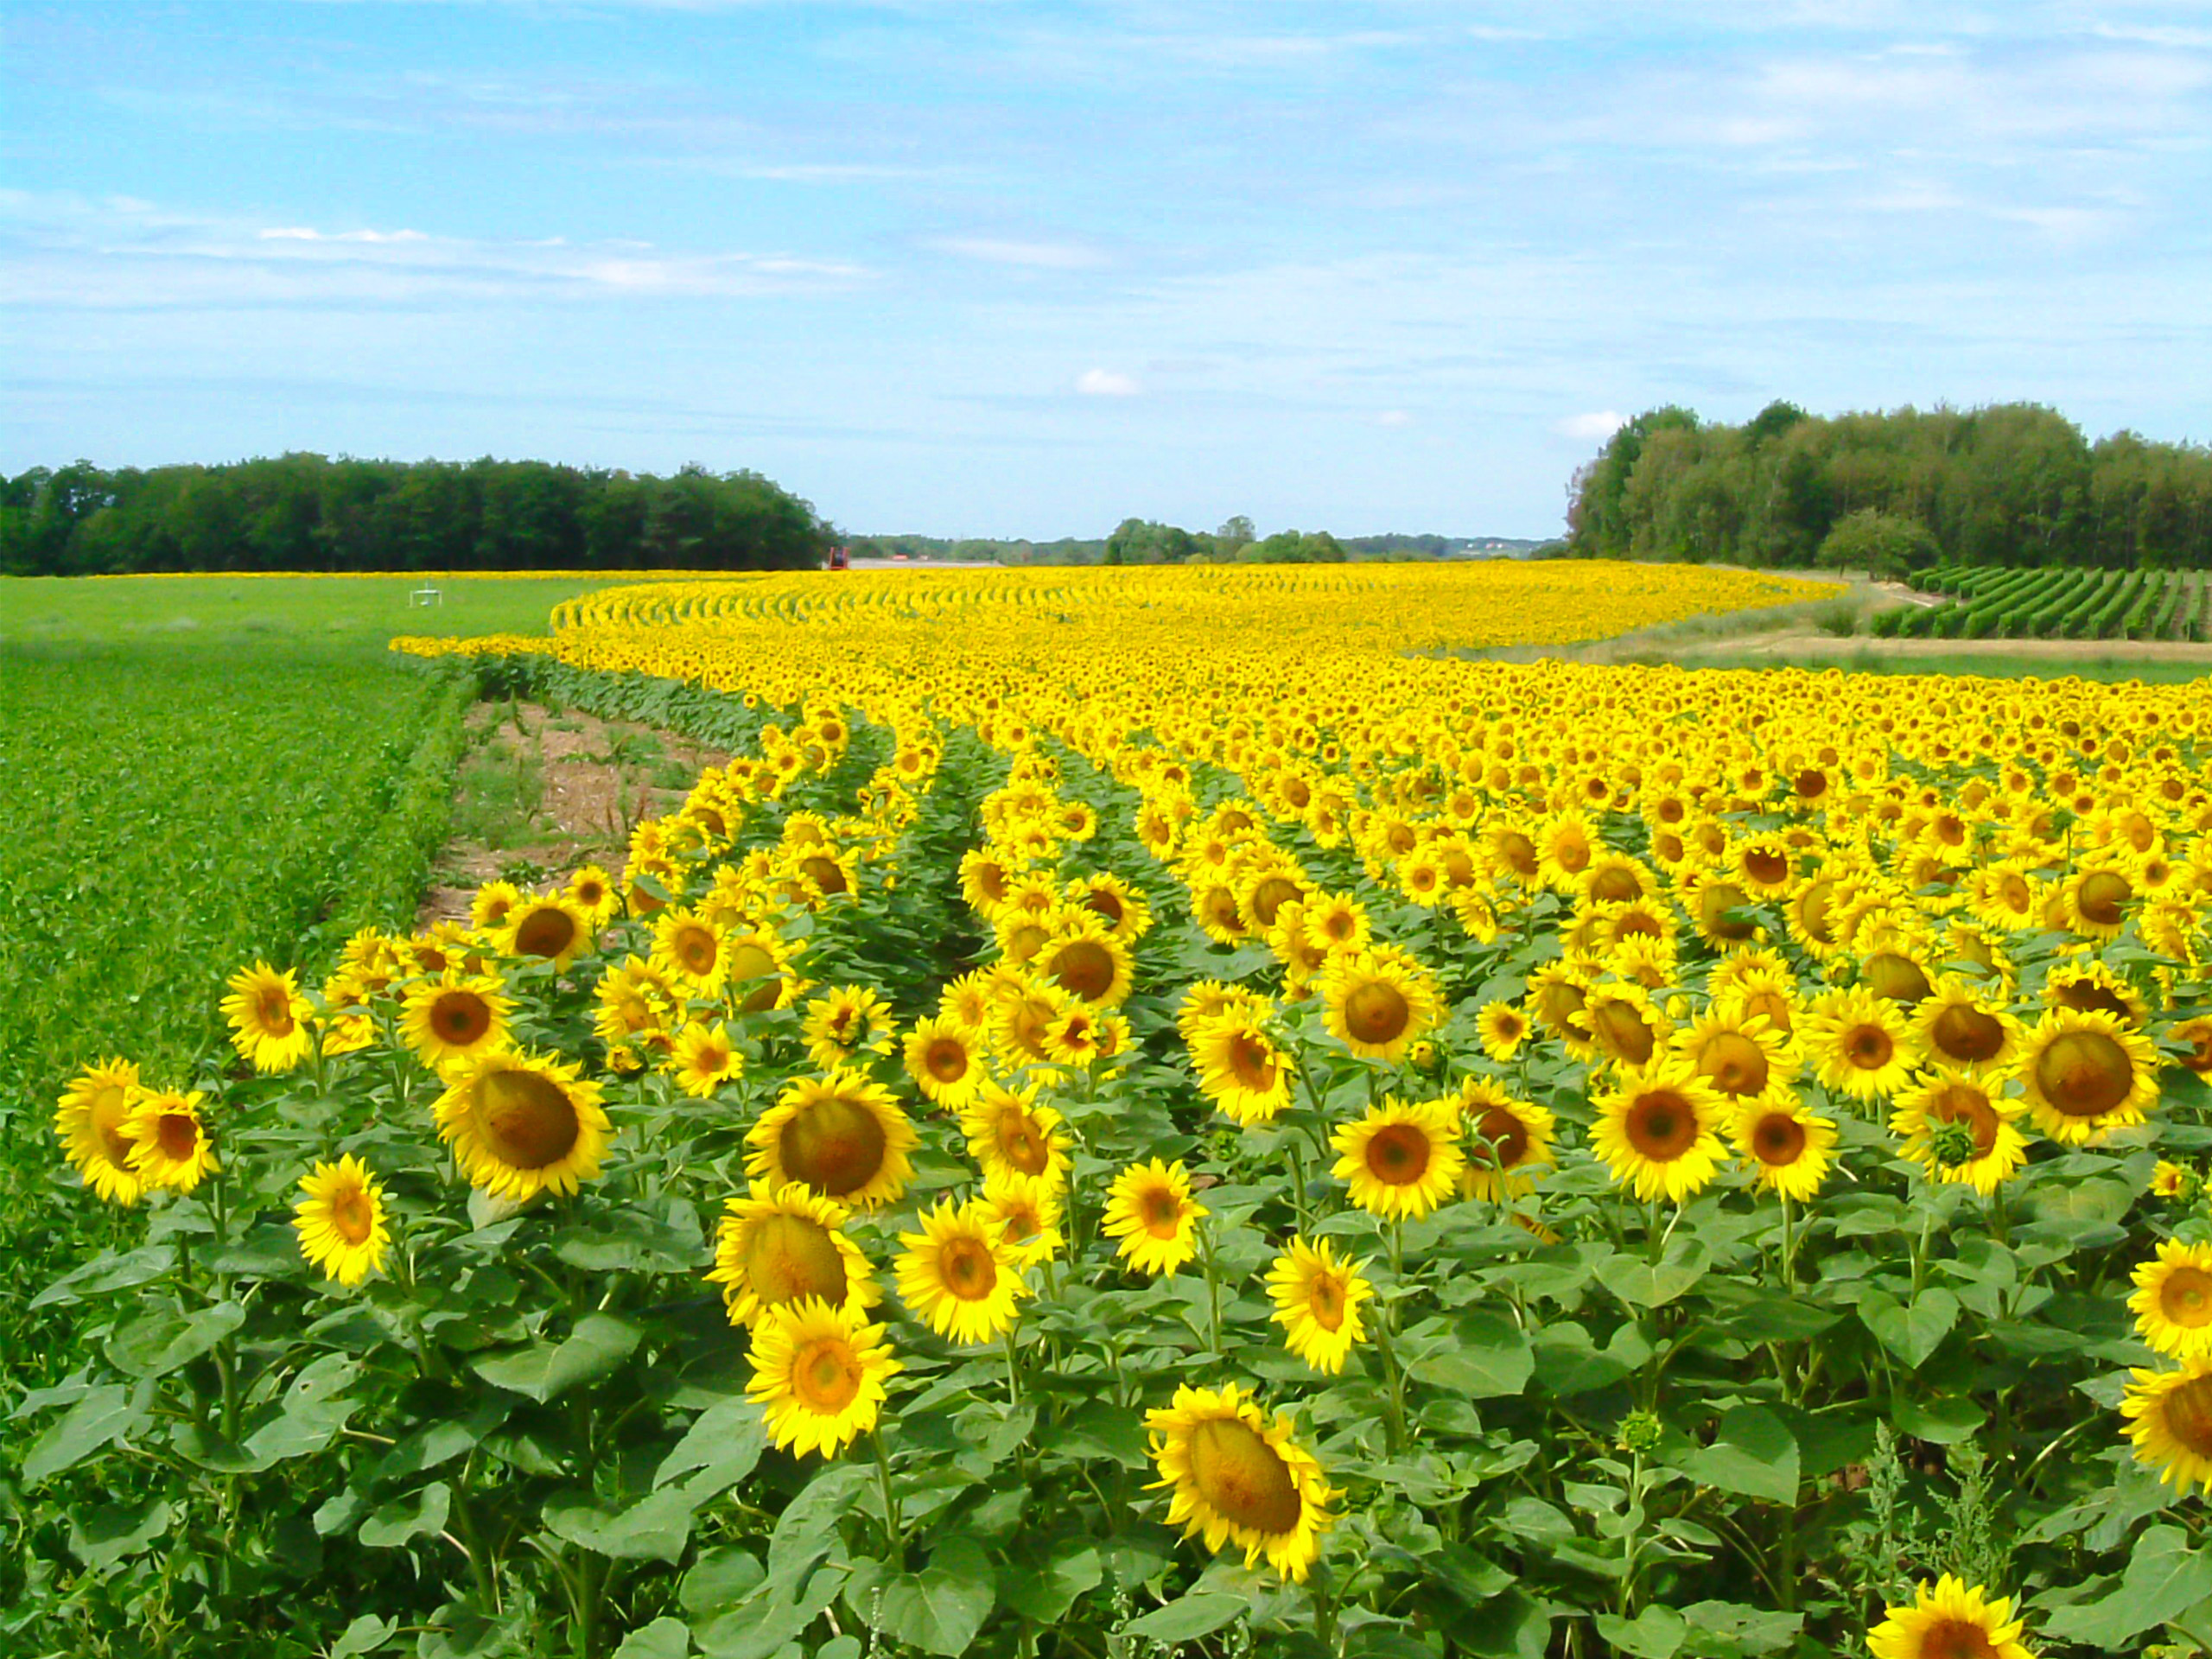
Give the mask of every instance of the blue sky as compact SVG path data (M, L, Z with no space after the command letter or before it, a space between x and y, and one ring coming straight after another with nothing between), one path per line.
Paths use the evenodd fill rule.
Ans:
M1096 536L1130 513L1208 528L1238 512L1275 527L1545 535L1558 529L1568 479L1621 415L1670 400L1733 420L1783 395L1818 410L2026 398L2056 404L2088 429L2212 440L2212 3L1479 3L1473 0L1096 0L1096 3L444 0L0 1L0 465L219 460L292 448L402 456L530 455L638 469L757 467L851 531Z

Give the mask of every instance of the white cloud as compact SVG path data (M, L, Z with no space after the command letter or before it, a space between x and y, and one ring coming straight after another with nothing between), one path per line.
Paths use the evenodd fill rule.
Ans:
M984 263L1044 270L1075 270L1103 264L1104 257L1096 250L1082 244L983 238L942 238L926 245L943 252Z
M1413 423L1414 416L1408 411L1402 409L1394 409L1382 411L1375 416L1376 423L1385 428L1395 429L1407 427Z
M1616 411L1607 410L1578 414L1555 423L1554 430L1563 436L1584 442L1602 442L1609 439L1624 423L1624 417Z
M1135 378L1126 374L1102 368L1092 368L1081 374L1075 382L1075 390L1083 396L1124 397L1137 396L1141 389Z

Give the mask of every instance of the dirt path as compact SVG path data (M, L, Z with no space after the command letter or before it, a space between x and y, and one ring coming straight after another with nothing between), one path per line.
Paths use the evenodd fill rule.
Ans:
M701 769L725 762L727 754L637 722L606 721L577 710L550 711L537 704L485 702L473 708L468 717L469 744L456 779L451 837L435 862L417 923L466 918L474 888L500 876L532 885L558 880L584 863L596 862L620 875L632 828L640 820L678 804Z
M1800 627L1741 636L1680 653L1684 660L1711 655L1850 659L1869 658L1899 660L1980 658L2083 662L2122 665L2131 663L2212 663L2212 643L2152 641L1997 639L1904 639L1834 635Z

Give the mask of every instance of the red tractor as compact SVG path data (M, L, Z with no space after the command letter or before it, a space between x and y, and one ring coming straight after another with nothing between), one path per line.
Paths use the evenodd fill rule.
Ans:
M824 569L833 571L842 571L850 569L849 550L845 545L834 545L830 549L826 556Z

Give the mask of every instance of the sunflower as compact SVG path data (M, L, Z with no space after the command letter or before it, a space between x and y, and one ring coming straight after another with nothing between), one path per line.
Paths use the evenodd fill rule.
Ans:
M1071 1067L1084 1067L1108 1053L1108 1031L1096 1009L1078 1001L1064 1009L1045 1025L1039 1042L1046 1059L1052 1065Z
M516 1006L496 977L469 977L450 968L435 978L415 985L405 995L400 1021L401 1037L428 1067L442 1071L507 1046L509 1033L508 1019Z
M1719 1093L1745 1101L1790 1085L1796 1071L1796 1058L1789 1040L1776 1032L1767 1016L1751 1012L1747 1005L1730 995L1715 1002L1674 1041L1675 1051Z
M1592 1150L1607 1164L1617 1183L1632 1187L1638 1198L1681 1202L1713 1181L1726 1151L1718 1131L1728 1116L1727 1100L1681 1059L1663 1058L1638 1071L1624 1074L1617 1086L1597 1098L1598 1116L1591 1134Z
M850 1211L796 1182L777 1187L755 1180L747 1197L728 1198L718 1229L715 1266L706 1279L721 1286L730 1322L737 1325L755 1325L766 1310L814 1297L836 1311L859 1314L880 1299L867 1259L842 1230Z
M692 1020L677 1034L669 1069L685 1094L699 1098L709 1097L721 1084L742 1074L743 1060L725 1023Z
M2053 965L2046 977L2042 993L2046 1005L2052 1008L2107 1014L2135 1027L2144 1024L2147 1011L2141 995L2104 962L2094 957L2083 956Z
M137 1065L111 1058L87 1068L67 1086L59 1101L54 1125L67 1158L101 1200L128 1206L137 1203L144 1185L130 1164L133 1143L128 1127L130 1109L142 1090Z
M1334 1130L1330 1144L1340 1154L1332 1173L1347 1182L1353 1202L1370 1213L1388 1218L1418 1218L1431 1213L1456 1192L1467 1162L1459 1141L1459 1117L1458 1100L1449 1097L1411 1104L1389 1097L1357 1121Z
M470 925L477 931L489 932L504 923L511 911L523 900L524 893L515 883L496 879L478 887L472 897L470 907Z
M1471 1077L1461 1081L1456 1102L1465 1133L1475 1144L1466 1160L1462 1182L1463 1195L1505 1202L1533 1189L1538 1168L1551 1166L1557 1118L1548 1109L1516 1098L1494 1082Z
M855 985L832 988L805 1004L801 1027L812 1063L825 1069L846 1065L862 1053L889 1053L894 1026L890 1007L876 991Z
M1156 1275L1172 1273L1196 1255L1198 1221L1211 1213L1192 1198L1189 1173L1180 1161L1169 1163L1156 1158L1148 1164L1131 1165L1114 1179L1103 1212L1103 1229L1106 1235L1119 1239L1118 1254L1141 1272Z
M578 955L593 942L593 926L588 912L563 892L527 897L512 906L493 931L494 944L502 954L512 957L531 957L552 962L557 970L565 971Z
M232 1027L233 1047L259 1072L270 1075L289 1071L307 1058L312 1049L311 1007L299 991L296 971L277 972L263 961L238 971L226 982L231 995L223 1001L222 1010Z
M765 1309L753 1326L749 1359L753 1374L747 1386L747 1395L763 1406L772 1444L801 1456L815 1452L832 1456L856 1436L874 1427L886 1399L886 1380L903 1368L883 1341L883 1330L849 1307L834 1307L819 1297L807 1297Z
M2136 1288L2127 1305L2136 1316L2138 1335L2159 1354L2184 1360L2212 1357L2212 1244L2170 1239L2161 1243L2155 1258L2137 1267L2132 1278Z
M664 974L634 955L630 955L621 967L605 972L595 988L594 1033L609 1046L627 1043L639 1032L664 1027L682 1000Z
M2118 936L2126 918L2126 907L2137 896L2135 887L2123 869L2107 865L2082 868L2060 884L2059 895L2069 928L2084 938L2107 942Z
M947 1198L918 1216L922 1231L899 1236L904 1251L894 1270L900 1300L937 1333L963 1345L983 1343L1011 1329L1018 1317L1018 1300L1034 1293L1020 1274L1018 1264L1001 1242L1005 1224L990 1205L976 1198L957 1206Z
M2025 1160L2026 1140L2017 1124L2024 1107L2002 1095L2003 1078L1947 1066L1936 1066L1899 1098L1891 1119L1891 1131L1901 1140L1901 1156L1922 1166L1936 1180L1971 1185L1986 1198L2018 1171ZM1955 1162L1947 1162L1936 1142L1937 1133L1948 1123L1963 1126L1972 1139L1957 1148L1967 1154Z
M1586 995L1593 980L1584 958L1548 961L1529 976L1523 1007L1532 1024L1555 1037L1569 1057L1586 1062L1596 1055L1592 1032L1586 1020Z
M588 864L572 873L566 889L567 896L584 912L589 926L594 930L605 925L620 906L620 894L610 873L598 864Z
M694 997L710 998L718 995L731 976L735 952L725 948L727 929L692 910L671 907L655 919L652 963L678 988Z
M1360 1305L1373 1296L1373 1287L1361 1274L1367 1263L1337 1257L1326 1239L1315 1247L1295 1236L1274 1262L1268 1275L1268 1290L1276 1307L1270 1319L1284 1326L1286 1346L1313 1369L1332 1375L1342 1371L1351 1349L1366 1337L1359 1313Z
M1357 899L1346 893L1322 892L1311 895L1302 905L1304 924L1309 935L1325 942L1332 950L1363 949L1370 939L1370 923L1365 908Z
M1013 1067L1050 1063L1052 1056L1047 1039L1051 1026L1074 1005L1075 1000L1052 985L1039 982L1025 976L1020 984L1001 997L995 1010L992 1033L995 1052L1004 1065Z
M1883 1622L1866 1635L1872 1659L2033 1659L2032 1652L2019 1639L2022 1625L2012 1618L2010 1599L1988 1599L1985 1589L1944 1573L1935 1586L1918 1584L1913 1605L1887 1607Z
M2158 1468L2161 1481L2182 1492L2198 1484L2212 1493L2212 1355L2184 1359L2177 1370L2133 1370L2120 1407L2138 1462Z
M165 1189L190 1193L207 1175L220 1168L200 1115L202 1093L141 1088L133 1095L122 1130L130 1141L130 1166L143 1190Z
M334 1163L318 1161L301 1181L294 1222L303 1258L328 1278L350 1287L380 1268L391 1242L382 1190L366 1163L350 1153Z
M1262 1555L1280 1573L1302 1584L1319 1554L1319 1535L1335 1522L1327 1505L1340 1494L1329 1488L1318 1460L1294 1440L1293 1424L1281 1413L1270 1417L1236 1384L1217 1391L1179 1385L1171 1407L1147 1412L1151 1455L1160 1477L1149 1489L1172 1491L1168 1522L1217 1552L1229 1545L1243 1549L1248 1568Z
M992 1217L1002 1224L1000 1246L1018 1268L1033 1265L1055 1256L1065 1243L1059 1226L1064 1207L1059 1188L1044 1180L1012 1173L1000 1173L985 1176L982 1201Z
M957 1112L972 1101L986 1079L981 1052L982 1039L977 1030L955 1018L942 1014L919 1020L904 1041L903 1058L906 1070L925 1096L940 1107Z
M526 1052L502 1052L480 1056L448 1076L448 1086L432 1108L441 1138L451 1146L462 1175L474 1185L502 1198L525 1201L546 1190L573 1195L582 1179L596 1179L612 1128L600 1103L601 1085L582 1079L578 1065Z
M747 1133L747 1174L779 1187L796 1179L818 1193L860 1209L872 1210L899 1198L912 1173L910 1155L919 1143L916 1130L887 1090L859 1071L839 1069L819 1080L803 1078L792 1082Z
M1274 1012L1274 1004L1266 997L1240 987L1209 980L1194 982L1185 988L1177 1019L1178 1029L1187 1046L1195 1046L1200 1028L1225 1017L1261 1020Z
M1920 1004L1913 1020L1915 1035L1928 1059L1971 1070L2002 1070L2016 1057L2024 1032L2021 1024L2003 1003L1959 975L1945 974L1939 977L1929 996Z
M1427 1033L1440 1020L1442 1002L1430 972L1405 952L1387 945L1339 954L1323 981L1328 1031L1356 1055L1387 1062L1397 1061L1413 1041Z
M2158 1056L2149 1039L2116 1016L2102 1011L2083 1013L2061 1007L2045 1015L2026 1039L2019 1071L2029 1107L2037 1125L2055 1140L2071 1145L2091 1144L2112 1129L2144 1123L2146 1109L2158 1100Z
M1086 910L1063 912L1058 937L1046 943L1037 955L1035 969L1060 989L1095 1007L1115 1007L1125 1001L1134 988L1132 963L1127 945L1097 918Z
M1478 1014L1478 1033L1485 1054L1500 1065L1511 1063L1530 1033L1529 1018L1517 1006L1507 1001L1497 1001L1484 1005Z
M1642 986L1630 982L1605 981L1586 989L1582 1018L1591 1032L1593 1046L1608 1060L1626 1069L1647 1064L1671 1034L1671 1023Z
M1069 1140L1058 1111L1036 1103L1037 1086L1032 1084L1015 1090L987 1079L960 1117L971 1154L976 1158L987 1178L1004 1174L1043 1180L1057 1189L1065 1179L1069 1161Z
M1907 1081L1911 1064L1910 1029L1907 1015L1891 1001L1862 988L1827 991L1813 1003L1805 1020L1805 1041L1823 1084L1857 1100L1868 1100L1892 1094Z
M1814 1198L1826 1178L1837 1141L1836 1123L1802 1105L1794 1091L1784 1088L1740 1102L1732 1135L1738 1152L1750 1163L1758 1185L1787 1198L1807 1203Z
M1230 1016L1202 1026L1190 1046L1203 1090L1227 1116L1246 1128L1269 1122L1291 1102L1292 1065L1260 1021Z
M995 1005L989 976L980 970L973 970L950 982L940 994L939 1015L977 1034L986 1032L992 1022Z

